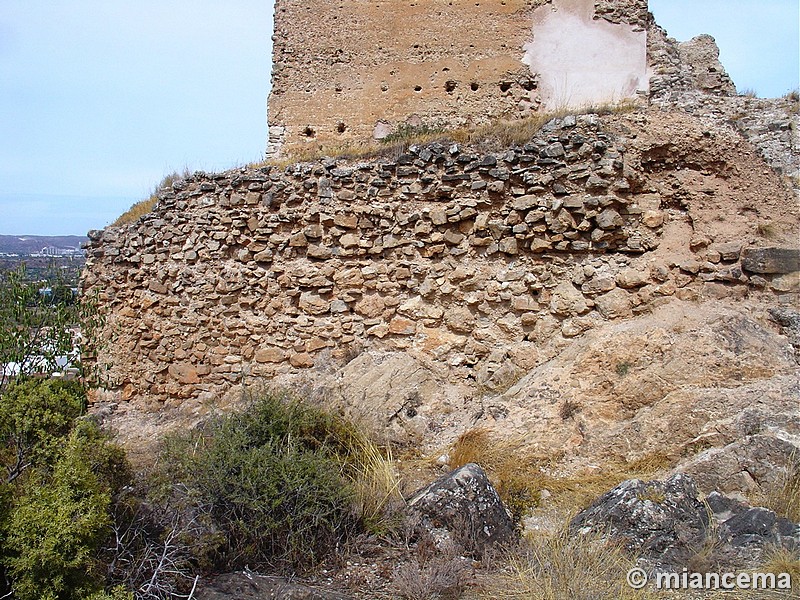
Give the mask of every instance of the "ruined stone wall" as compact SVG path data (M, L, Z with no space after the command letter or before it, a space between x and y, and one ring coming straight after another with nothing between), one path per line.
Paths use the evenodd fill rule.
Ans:
M606 47L593 49L591 36L581 39L579 49L588 59L593 55L638 60L633 54L641 53L641 66L633 78L635 87L646 78L645 51L645 25L648 21L647 0L505 0L501 2L478 2L463 0L428 0L424 2L323 0L312 4L298 0L276 0L272 88L268 110L269 130L268 156L297 155L304 150L381 138L402 126L455 127L526 116L540 108L536 74L524 63L525 45L535 39L534 13L563 15L577 13L591 25L594 19L598 28L638 32L636 52L628 44L610 52ZM565 79L561 69L553 62L558 80ZM570 52L556 48L556 54L562 57ZM580 79L570 74L570 82ZM598 102L620 98L600 98ZM549 69L537 63L536 69Z
M679 122L645 136L647 117L636 117L610 133L595 114L555 120L526 145L492 153L448 144L413 147L400 156L359 163L326 160L280 168L266 166L211 175L198 173L161 194L155 210L135 224L91 233L83 290L98 293L106 318L106 346L99 356L120 399L134 398L141 408L194 407L243 383L348 358L363 348L402 349L421 353L448 365L463 380L493 380L497 352L510 352L524 369L536 364L536 345L555 336L570 339L606 320L626 318L650 309L663 297L699 298L702 294L730 294L732 287L788 293L798 286L784 267L741 266L742 248L752 236L759 219L736 208L758 192L765 196L758 209L777 219L786 194L770 171L744 182L736 153L758 164L736 140ZM726 218L724 234L717 219L688 214L695 194L708 206L718 203Z

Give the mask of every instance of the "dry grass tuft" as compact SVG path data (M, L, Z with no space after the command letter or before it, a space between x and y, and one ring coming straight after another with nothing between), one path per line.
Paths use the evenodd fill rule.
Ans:
M117 227L138 221L142 216L151 213L157 202L157 197L153 195L148 198L148 199L140 201L131 206L131 208L117 218L111 225L111 227Z
M393 575L392 587L397 597L407 600L456 600L461 597L472 572L461 557L446 554L437 554L428 557L414 558L408 562L402 563L395 568Z
M191 173L187 166L181 172L175 171L164 176L160 182L154 187L153 191L149 197L132 205L130 209L118 217L111 225L111 227L117 227L138 221L141 217L152 212L158 200L158 195L160 191L171 188L174 183L180 180L185 179L191 175Z
M762 222L758 224L756 229L759 236L768 239L774 239L779 237L779 231L777 226L773 223L768 223Z
M562 457L553 455L547 456L533 454L526 448L523 439L494 438L487 429L478 428L467 431L456 440L449 453L450 464L454 469L472 461L482 466L515 519L519 521L532 509L540 505L542 489L549 492L548 505L566 514L574 514L586 507L598 497L623 481L634 478L651 479L674 465L674 460L665 454L658 452L645 455L633 461L612 461L602 467L564 476L554 475L554 468Z
M352 473L350 476L354 490L356 511L370 530L376 533L383 533L395 526L395 516L399 513L398 508L404 503L400 490L400 479L396 471L390 448L384 451L362 433L351 440L349 449L351 460Z
M779 485L771 489L762 491L762 496L759 503L774 512L779 516L786 518L795 523L800 522L800 458L793 454L788 461L784 475Z
M551 536L537 536L527 541L519 551L511 556L508 567L484 588L481 597L487 600L594 600L599 599L640 600L656 597L646 590L634 590L626 583L626 573L637 564L634 559L626 554L620 547L591 536L572 536L566 528L562 532Z
M777 547L766 552L764 559L759 570L774 574L789 573L795 586L800 586L800 553L797 549L793 550L781 547Z
M486 472L503 501L512 513L514 520L519 522L527 511L539 504L539 478L541 471L541 466L545 461L544 457L537 457L523 451L523 441L510 439L493 439L487 429L478 428L467 431L457 439L449 453L451 467L456 468L472 462L480 465Z

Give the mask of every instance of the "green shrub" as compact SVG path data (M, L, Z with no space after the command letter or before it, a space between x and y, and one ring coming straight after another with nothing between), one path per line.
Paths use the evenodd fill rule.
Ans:
M0 394L0 461L6 472L0 491L0 579L10 583L10 589L0 582L0 591L14 596L17 600L40 599L78 599L102 590L104 568L98 559L100 546L110 532L110 506L112 495L130 480L129 470L123 451L111 442L93 420L79 417L85 410L86 392L79 383L36 379L18 379Z
M60 451L63 439L69 432L75 419L85 411L86 393L78 383L49 380L28 379L12 383L0 396L0 462L6 470L8 483L12 482L30 467L52 463L56 454Z
M358 461L354 460L356 430L342 420L283 395L266 394L255 400L244 412L220 417L207 424L202 433L176 440L169 445L164 458L168 468L166 480L180 481L196 493L198 505L207 507L217 529L224 534L225 543L216 550L215 562L219 568L269 567L295 571L316 565L344 542L358 527L352 480L348 473Z
M63 284L61 277L57 275L45 281L32 281L25 267L21 266L14 271L0 272L0 364L16 363L19 373L14 373L9 369L0 369L0 391L13 380L42 372L49 373L59 370L56 358L70 353L73 348L73 337L69 328L81 319L75 307L62 302L54 295L39 293L42 286L57 288Z
M97 557L100 546L110 531L110 507L112 494L124 483L126 468L121 450L109 443L92 421L80 421L66 439L59 457L51 469L40 467L30 477L21 496L15 502L6 525L3 562L13 583L12 587L17 600L59 599L79 599L102 589L104 581L102 566Z
M89 596L84 600L134 600L134 595L121 586L117 586L109 591L99 591Z

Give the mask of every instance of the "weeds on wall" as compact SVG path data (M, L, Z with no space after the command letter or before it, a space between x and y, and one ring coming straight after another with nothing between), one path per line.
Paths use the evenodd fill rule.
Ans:
M158 194L163 190L171 190L173 184L190 176L191 172L188 167L184 167L181 171L174 171L164 176L160 182L155 186L149 197L132 205L130 209L118 217L111 225L111 227L116 227L135 222L143 216L151 212L155 206L158 200Z

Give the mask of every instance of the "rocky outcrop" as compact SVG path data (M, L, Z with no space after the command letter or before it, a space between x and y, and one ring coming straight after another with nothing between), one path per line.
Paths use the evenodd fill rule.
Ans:
M680 470L689 475L695 480L701 492L707 494L714 492L735 495L751 495L756 498L761 490L779 490L792 469L797 469L800 464L800 448L774 434L751 408L743 416L742 422L749 429L744 429L742 438L722 447L705 450L681 464ZM780 435L785 435L785 430L778 429Z
M684 474L677 474L665 481L650 481L630 480L622 483L599 498L588 508L577 515L569 525L574 535L596 534L618 541L629 551L641 557L656 570L677 572L686 567L697 568L696 562L703 549L713 548L713 560L728 567L754 563L764 550L774 547L783 547L792 550L800 546L800 526L764 508L752 507L714 492L703 501L698 500L698 491L692 479Z
M438 547L454 544L479 558L493 546L507 544L513 541L516 535L514 525L510 515L482 468L474 463L470 463L436 480L428 486L412 495L408 502L410 518L419 520L418 529L432 536Z

